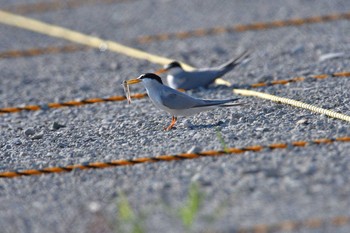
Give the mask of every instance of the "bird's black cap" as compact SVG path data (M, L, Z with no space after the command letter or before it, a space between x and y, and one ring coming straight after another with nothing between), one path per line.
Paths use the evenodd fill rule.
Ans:
M179 67L177 68L182 68L180 63L178 61L174 61L172 62L165 67L165 69L169 70L168 69Z
M149 79L153 79L157 81L162 84L163 84L162 79L157 75L153 73L145 73L147 74L143 74L138 78L142 80L143 79L147 79L145 78Z

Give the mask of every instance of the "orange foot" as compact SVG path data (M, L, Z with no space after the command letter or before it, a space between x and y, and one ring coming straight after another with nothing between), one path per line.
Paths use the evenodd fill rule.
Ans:
M172 115L172 120L170 125L166 128L164 129L167 131L171 130L174 126L177 120L177 117L173 116Z

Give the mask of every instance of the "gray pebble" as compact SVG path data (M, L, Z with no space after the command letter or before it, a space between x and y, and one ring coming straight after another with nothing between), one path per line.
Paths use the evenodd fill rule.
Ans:
M27 153L23 152L20 152L19 155L20 157L24 157L27 156Z
M183 126L187 128L189 128L193 127L193 125L190 121L189 119L185 119L183 123Z
M187 153L197 153L201 152L202 149L200 147L194 146L189 150L188 149Z
M302 124L308 124L307 119L303 118L299 120L295 123L299 125Z
M296 46L290 50L290 53L296 55L294 54L299 54L304 52L305 51L305 47L302 45L298 45Z
M35 134L35 130L32 128L27 128L24 132L25 135L27 136L31 136Z
M52 126L52 130L57 130L61 128L66 127L66 126L57 122L54 122Z
M31 139L35 139L34 140L43 138L44 133L43 132L39 132L41 133L35 134L35 135L31 137Z
M65 148L66 146L66 144L62 143L58 143L58 147L61 148Z
M265 128L259 127L255 129L256 131L267 132L269 131L268 128Z
M13 143L16 145L21 145L22 143L22 141L18 138L17 138L13 140Z

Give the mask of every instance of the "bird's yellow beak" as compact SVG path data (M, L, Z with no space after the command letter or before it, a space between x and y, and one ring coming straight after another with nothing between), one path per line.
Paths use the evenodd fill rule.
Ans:
M160 69L156 71L155 70L155 74L159 75L160 74L167 72L169 70L162 68L164 69Z
M139 79L133 79L125 81L126 84L130 85L135 84L141 82L141 80Z

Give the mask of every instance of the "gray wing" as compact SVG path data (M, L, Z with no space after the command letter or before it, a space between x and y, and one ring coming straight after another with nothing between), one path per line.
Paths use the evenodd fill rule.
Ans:
M239 98L228 99L220 100L209 100L194 98L186 94L165 86L166 87L162 93L161 94L161 98L160 98L163 105L171 109L186 109L193 108L208 107L218 105L222 105L228 103L233 102L239 99Z
M191 89L197 88L201 86L207 86L212 83L215 79L219 77L219 72L221 71L216 69L212 69L204 68L206 69L201 69L193 71L185 72L180 76L180 74L173 82L175 83L176 87L177 88L181 88L186 90Z
M190 96L186 94L165 86L166 87L162 93L161 94L161 98L160 98L163 105L171 109L186 109L190 108L194 106L203 104L203 102L201 99L197 99Z

